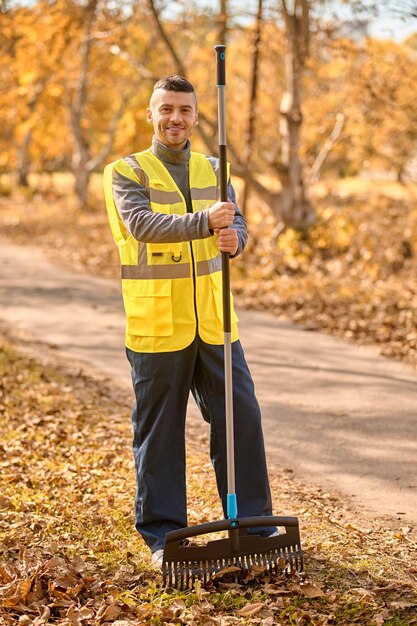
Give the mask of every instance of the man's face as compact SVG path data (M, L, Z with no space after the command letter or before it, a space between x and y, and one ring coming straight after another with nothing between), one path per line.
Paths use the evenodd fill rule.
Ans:
M153 92L147 114L147 121L153 124L156 138L163 144L174 149L180 149L184 148L187 141L191 134L193 128L198 122L198 117L195 93L189 92L179 92L169 91L162 89L158 89Z

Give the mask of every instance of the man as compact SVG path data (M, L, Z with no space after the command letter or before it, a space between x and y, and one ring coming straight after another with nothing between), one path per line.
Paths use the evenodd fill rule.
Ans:
M161 565L165 533L187 526L185 471L185 420L187 401L191 390L204 419L211 425L210 451L222 504L226 516L227 492L221 274L221 250L235 258L243 249L247 239L245 219L237 206L233 186L228 182L229 202L219 202L219 164L217 159L190 151L189 138L198 121L197 101L193 86L182 76L167 76L156 83L147 112L147 121L155 127L152 148L111 163L105 170L105 196L111 228L121 256L123 296L127 318L126 351L132 370L132 380L136 399L132 414L134 436L133 445L137 486L135 505L137 529L151 550L153 563ZM237 316L232 311L232 344L236 454L236 490L240 516L271 515L271 500L265 458L260 412L237 332ZM271 534L275 530L262 528L258 534Z

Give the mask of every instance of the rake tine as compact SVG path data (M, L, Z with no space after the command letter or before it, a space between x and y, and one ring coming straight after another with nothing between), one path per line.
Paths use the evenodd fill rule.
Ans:
M283 573L283 564L282 566L283 562L285 567L285 561L283 556L283 552L281 549L275 556L274 562L275 572L277 575Z
M239 581L241 575L255 567L260 567L273 575L285 574L290 575L295 571L302 571L302 554L300 545L296 544L268 550L264 552L252 552L238 556L232 555L209 560L204 559L200 561L183 558L163 563L162 572L164 579L164 583L171 587L175 587L183 590L192 589L197 580L201 580L205 585L209 579L224 569L235 566L241 571L232 573L232 580Z
M177 586L180 579L179 575L179 571L178 562L175 562L174 569L174 576L175 586Z
M164 584L168 584L168 586L172 586L172 573L170 564L167 564L163 563L163 569L162 569L164 580Z
M301 552L299 547L297 544L296 549L296 564L297 570L302 570L302 563Z

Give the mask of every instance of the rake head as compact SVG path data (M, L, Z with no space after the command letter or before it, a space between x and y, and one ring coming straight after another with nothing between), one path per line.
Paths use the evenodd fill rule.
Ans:
M237 578L250 571L254 566L263 568L273 574L300 572L303 570L303 558L300 539L298 519L294 517L280 517L264 516L220 521L203 524L170 532L166 536L163 557L162 570L164 586L182 589L191 588L198 579L204 583L227 568L227 572L234 573ZM214 533L228 530L228 537L207 542L203 545L196 545L189 539ZM267 537L248 533L247 528L262 527L279 527L281 534Z

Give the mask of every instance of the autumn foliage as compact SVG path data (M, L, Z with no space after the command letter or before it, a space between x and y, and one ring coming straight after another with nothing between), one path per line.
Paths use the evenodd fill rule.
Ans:
M213 44L218 43L219 19L216 10L203 11L189 2L174 15L152 2L126 3L122 6L104 1L77 2L73 0L41 1L28 5L4 4L0 16L1 51L0 56L0 119L0 172L14 174L22 185L27 183L30 172L71 170L75 178L77 192L86 204L89 200L80 187L88 185L92 171L100 171L108 160L148 147L152 132L143 115L153 83L160 75L181 71L195 83L199 98L201 133L194 138L194 147L208 152L216 149L216 94ZM255 14L248 19L239 8L228 17L228 141L236 172L253 178L265 195L279 191L286 184L284 126L292 124L288 116L302 115L298 149L307 197L310 180L351 175L376 169L402 181L411 175L416 137L417 106L414 96L417 75L415 36L403 43L369 38L358 41L345 37L336 24L322 23L314 11L314 3L301 3L310 9L298 26L306 32L303 40L291 41L291 14L287 18L266 6L257 27L259 39L255 40ZM297 93L300 110L286 113L288 81L288 50L296 57L300 83ZM250 92L253 45L257 45L256 93ZM251 119L250 170L245 170L249 124ZM273 198L268 198L276 222L282 213L274 210ZM329 144L329 139L339 119L341 126Z

